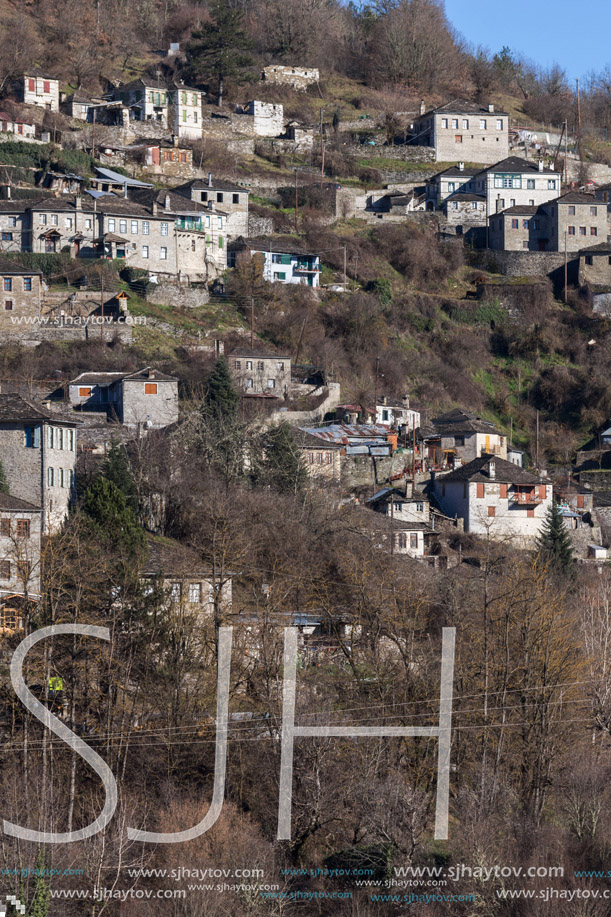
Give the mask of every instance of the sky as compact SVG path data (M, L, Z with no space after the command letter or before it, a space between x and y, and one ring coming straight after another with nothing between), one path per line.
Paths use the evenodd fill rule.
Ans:
M494 54L506 45L519 56L525 56L545 68L557 62L571 79L584 78L593 70L602 71L611 60L611 52L607 39L611 18L611 0L584 0L577 5L571 0L512 0L508 3L501 0L445 0L447 18L470 45L488 47Z

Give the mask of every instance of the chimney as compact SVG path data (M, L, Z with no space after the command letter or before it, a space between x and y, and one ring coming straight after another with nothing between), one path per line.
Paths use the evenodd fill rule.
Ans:
M410 404L410 399L409 394L404 394L402 401L404 407L409 410Z
M158 205L156 200L155 199L152 203L152 213L153 217L158 215Z
M214 211L215 208L213 200L208 202L208 208L206 208L210 211Z
M458 164L458 168L460 172L464 171L465 162L459 162Z
M78 212L82 210L82 199L80 195L76 195L75 198L75 208Z
M490 113L494 113L494 106L493 104L489 104L488 107L488 112Z
M490 460L488 464L488 471L490 479L494 480L496 475L496 464L494 460Z
M543 171L544 165L542 160L539 160L538 163L538 169L541 173Z
M178 147L178 137L176 134L172 134L172 143L174 147Z
M426 108L425 101L422 99L420 103L419 110L419 114L422 115L426 112Z
M169 193L166 193L165 196L164 202L164 206L165 210L169 211L171 206L170 197Z
M212 172L209 172L208 175L208 187L211 188L212 186Z

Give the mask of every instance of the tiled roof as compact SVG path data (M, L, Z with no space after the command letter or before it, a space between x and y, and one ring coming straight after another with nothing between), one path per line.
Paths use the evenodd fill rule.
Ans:
M321 439L320 437L301 428L292 427L291 432L296 445L302 448L334 450L342 450L343 444Z
M490 112L487 106L481 106L469 101L461 100L454 100L454 101L430 110L424 113L421 117L425 117L434 113L449 114L468 114L477 115L484 114L494 116L498 115L507 117L508 113L504 111L496 111Z
M446 199L446 202L450 201L465 202L470 202L477 201L475 202L485 203L486 199L485 195L482 195L470 192L455 192Z
M545 483L551 486L551 482L543 479L510 462L489 454L485 454L447 474L439 475L437 480L443 483L466 482L489 482L494 481L511 484L523 484L528 485L532 484ZM494 478L490 475L488 466L490 462L494 462L495 469Z
M149 367L146 367L141 370L133 372L86 372L69 381L68 385L109 385L121 380L126 381L177 381L175 377L167 375Z
M162 382L166 381L171 382L176 382L177 378L163 373L155 369L148 367L146 367L141 370L131 373L125 375L123 381L157 381Z
M445 434L471 432L477 432L489 434L492 433L500 434L493 423L486 421L474 414L470 412L463 411L459 409L455 409L432 419L431 424L435 432Z
M611 242L601 242L595 245L581 249L579 253L580 255L595 254L611 254Z
M460 177L464 175L467 179L481 173L481 168L477 167L465 167L461 169L457 166L452 166L432 176L428 181L432 181L436 178L443 176L456 176Z
M242 186L221 179L217 179L213 176L211 185L205 180L199 179L195 179L172 189L179 194L190 193L191 189L202 190L237 192L249 194L250 190Z
M546 175L552 174L556 175L561 174L554 170L544 168L540 170L537 162L514 156L510 156L484 169L480 170L479 174L499 172L524 173L530 173Z
M122 372L85 372L68 382L68 385L105 385L110 384L122 378L126 374Z
M32 276L41 274L41 271L25 268L17 262L9 258L3 257L0 254L0 274L11 274Z
M517 205L490 215L491 220L496 216L514 216L518 215L531 216L537 213L540 207L531 205Z
M22 511L23 512L40 512L40 507L26 501L13 496L9 494L0 493L0 512Z
M561 204L580 204L599 205L600 203L594 195L588 193L575 191L571 191L554 199L553 203Z
M235 357L259 359L274 359L291 360L290 356L285 354L268 351L261 349L253 349L245 347L243 348L237 348L228 353L227 357L235 358Z
M199 576L206 577L210 575L210 569L204 564L196 551L172 539L147 534L147 555L143 570L143 575L152 576L197 578Z
M299 243L280 239L260 238L250 238L246 239L239 237L228 245L228 249L239 251L247 250L258 252L291 254L300 256L317 257L301 248Z

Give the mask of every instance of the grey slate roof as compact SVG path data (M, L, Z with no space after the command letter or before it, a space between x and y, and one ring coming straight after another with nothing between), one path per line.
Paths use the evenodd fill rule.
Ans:
M15 422L19 423L28 422L38 422L52 420L56 423L66 423L73 426L77 426L77 421L70 421L58 420L44 408L29 401L16 394L0 394L0 423L8 423Z
M463 114L501 116L507 117L508 113L504 111L496 111L490 112L487 106L481 106L469 101L463 100L454 100L454 101L430 110L424 113L421 117L437 113L440 114Z
M532 485L540 483L545 483L551 486L551 482L543 479L510 462L489 454L485 454L447 474L441 475L436 479L441 483L478 482L490 483L492 481L511 484L526 485ZM491 461L495 464L495 475L491 477L488 466Z
M41 508L31 503L8 494L0 493L0 512L9 512L13 511L28 512L40 512Z
M537 162L514 156L510 156L484 169L480 170L478 174L485 174L491 172L531 173L542 175L558 175L557 171L544 168L539 170Z
M441 415L432 419L431 426L435 432L444 435L455 433L481 433L488 434L493 433L500 434L493 423L486 421L471 412L464 411L460 409L455 409Z
M13 261L12 259L0 256L0 274L27 275L25 276L41 275L42 272L38 270L26 269L16 261Z
M173 189L178 194L190 193L191 189L202 190L237 192L249 194L250 190L242 186L220 179L213 178L210 186L206 180L199 179L195 179L178 186Z

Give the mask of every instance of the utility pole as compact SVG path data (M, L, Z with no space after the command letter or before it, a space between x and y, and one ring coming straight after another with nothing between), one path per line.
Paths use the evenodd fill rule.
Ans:
M537 409L536 416L536 465L538 471L539 469L539 412Z
M568 266L567 243L567 230L565 230L564 235L564 303L567 304L567 297L568 275Z
M95 136L96 114L96 108L93 108L92 121L92 159L95 159Z
M391 527L390 538L391 550L390 552L392 557L394 554L394 500L391 494Z
M347 252L345 244L343 247L343 278L344 292L347 292Z
M568 183L568 121L565 119L564 125L565 129L565 145L564 168L564 184L567 185Z
M254 297L252 294L250 298L251 311L250 334L250 342L251 350L254 350L254 316L255 312L254 307Z
M321 107L320 112L320 124L319 128L320 132L321 152L321 175L320 184L322 189L324 178L325 147L323 129L323 118L324 108Z
M376 356L375 382L374 391L374 424L378 423L377 422L377 401L379 367L380 358Z
M102 341L104 338L104 289L103 262L101 262L101 289L100 296L101 318L101 335Z
M295 232L298 233L298 197L297 174L297 168L294 169L295 183Z
M415 414L413 414L412 421L412 493L413 495L415 484L415 450L416 446L415 435Z

